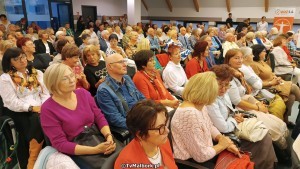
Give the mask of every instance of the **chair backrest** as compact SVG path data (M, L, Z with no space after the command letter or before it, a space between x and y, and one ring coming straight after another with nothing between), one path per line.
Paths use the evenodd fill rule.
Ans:
M274 54L270 52L267 56L267 61L272 70L272 72L274 72L275 66L275 58Z
M169 60L169 55L166 53L162 53L164 54L157 54L156 56L162 67L166 67L166 66L168 63L170 59Z

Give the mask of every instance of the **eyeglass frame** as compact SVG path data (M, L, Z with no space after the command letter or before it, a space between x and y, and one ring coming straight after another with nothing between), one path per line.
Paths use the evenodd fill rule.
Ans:
M166 120L168 121L166 123L159 126L155 128L150 128L146 130L158 130L160 135L163 135L165 132L167 127L168 129L170 122L170 120Z
M20 54L20 56L18 57L12 58L15 62L19 62L23 59L27 58L28 57L24 54Z

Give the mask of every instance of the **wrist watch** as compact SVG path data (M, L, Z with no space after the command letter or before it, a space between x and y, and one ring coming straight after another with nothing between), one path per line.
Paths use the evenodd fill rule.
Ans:
M28 112L32 112L33 110L33 106L29 106L28 111Z

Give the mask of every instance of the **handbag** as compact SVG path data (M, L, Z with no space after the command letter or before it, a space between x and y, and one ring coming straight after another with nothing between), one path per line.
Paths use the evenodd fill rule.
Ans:
M280 96L276 94L275 96L276 97L272 99L269 103L268 109L269 113L273 114L274 115L282 120L283 120L284 113L286 112L286 106L284 101Z
M115 159L119 153L123 146L122 145L119 141L115 140L114 140L116 144L116 148L114 152L112 154L104 155L103 153L91 155L72 155L71 157L80 168L101 169L105 163L107 161L111 161L113 160L112 167ZM85 126L84 127L84 131L77 136L73 141L74 142L80 145L91 146L95 146L101 143L101 142L105 142L106 140L99 130L95 124L94 123L91 127ZM111 160L110 158L114 158L114 159Z
M287 101L290 94L292 83L291 81L284 81L284 82L278 85L274 86L269 89L267 89L274 94L279 94L285 102L286 101ZM274 88L276 92L277 90L277 93L273 93L274 92Z
M265 136L268 132L268 130L266 126L264 125L262 121L257 120L257 118L250 118L246 119L237 125L237 129L235 130L235 134L236 134L238 138L250 141L250 142L254 142L261 141Z
M223 150L219 155L214 169L254 169L254 163L250 161L250 157L249 153L245 153L243 152L241 153L242 157L240 158L235 155L232 153L226 150Z

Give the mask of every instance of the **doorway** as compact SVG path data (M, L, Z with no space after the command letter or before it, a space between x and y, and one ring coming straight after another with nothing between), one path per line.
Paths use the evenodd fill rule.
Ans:
M86 24L87 26L89 21L95 22L97 19L97 7L95 6L87 6L83 5L81 6L82 10L82 15L83 19Z
M73 15L69 15L73 13L72 10L72 5L71 3L61 2L51 2L51 9L52 15L51 22L52 28L56 31L57 31L59 27L64 27L66 23L70 23L70 27L73 28L74 26Z

